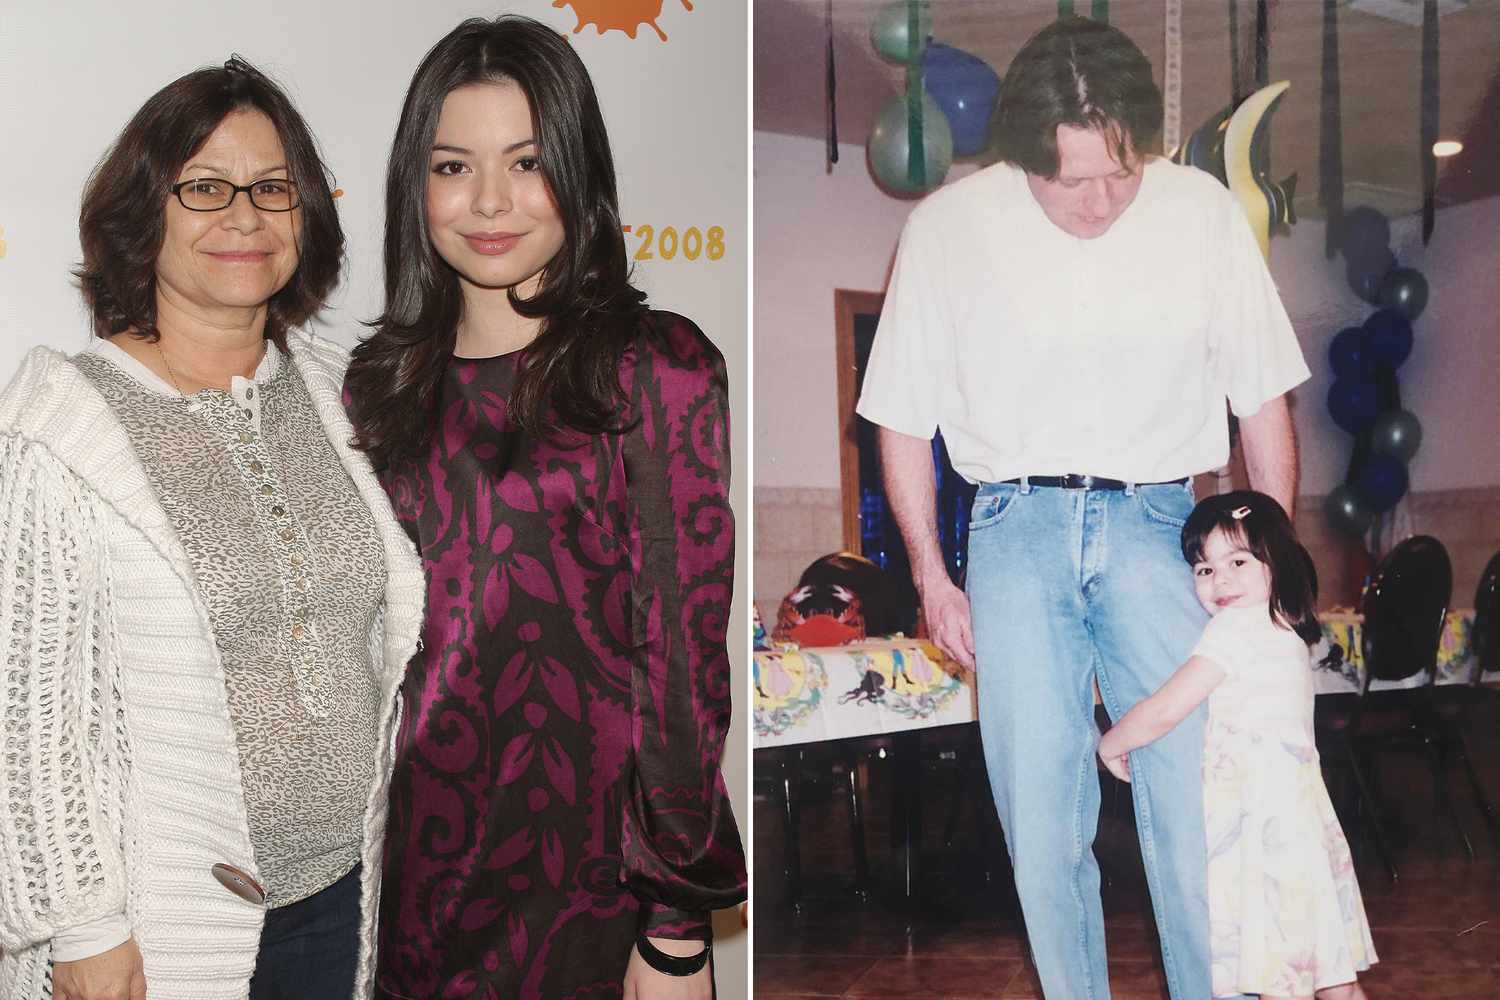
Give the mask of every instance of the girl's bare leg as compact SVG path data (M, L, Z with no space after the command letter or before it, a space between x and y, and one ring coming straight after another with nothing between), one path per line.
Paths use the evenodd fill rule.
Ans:
M1367 1000L1367 996L1356 981L1317 990L1315 994L1316 1000Z

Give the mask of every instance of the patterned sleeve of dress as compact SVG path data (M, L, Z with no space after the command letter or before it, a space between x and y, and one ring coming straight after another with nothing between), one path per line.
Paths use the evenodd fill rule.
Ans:
M708 910L733 905L745 898L746 879L743 849L720 768L730 717L732 688L726 638L733 582L734 524L728 500L729 476L727 376L721 354L693 323L681 317L655 312L622 375L634 422L624 441L624 458L638 544L632 590L632 630L636 652L632 680L634 765L630 796L622 811L622 854L627 884L642 903L642 932L669 938L709 937Z
M84 486L43 448L0 434L0 651L3 655L0 720L0 948L15 952L50 939L65 929L125 911L126 881L119 840L122 823L117 775L105 761L119 739L118 694L101 659L106 645L95 627L105 597L101 554L91 547L99 532L89 530L90 496Z

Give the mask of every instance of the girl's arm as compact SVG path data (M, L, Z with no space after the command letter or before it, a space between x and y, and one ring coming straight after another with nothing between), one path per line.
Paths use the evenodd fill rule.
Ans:
M1156 740L1171 730L1198 706L1226 677L1226 671L1214 660L1195 655L1189 658L1156 692L1133 707L1104 734L1099 745L1099 756L1108 763Z

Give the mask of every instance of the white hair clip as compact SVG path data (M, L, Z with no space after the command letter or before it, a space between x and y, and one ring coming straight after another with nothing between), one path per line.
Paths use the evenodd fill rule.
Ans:
M1230 511L1230 516L1237 521L1242 519L1251 513L1251 509L1247 504Z

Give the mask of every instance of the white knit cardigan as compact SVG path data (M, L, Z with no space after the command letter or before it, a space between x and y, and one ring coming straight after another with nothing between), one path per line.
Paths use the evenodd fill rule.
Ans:
M221 887L210 868L221 861L256 873L223 672L202 597L196 592L189 561L122 429L89 381L59 352L37 347L0 399L0 829L0 1000L36 1000L50 996L49 941L59 930L124 910L143 958L150 1000L238 1000L247 996L265 911ZM398 689L407 661L416 649L425 589L419 560L363 455L348 446L351 430L340 401L347 352L299 331L291 333L291 352L334 449L375 518L384 547L388 586L369 641L381 702L375 772L364 821L361 945L355 998L372 993L374 925Z

